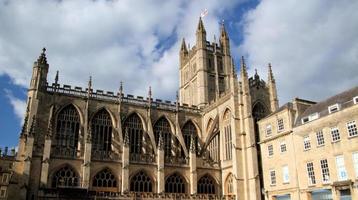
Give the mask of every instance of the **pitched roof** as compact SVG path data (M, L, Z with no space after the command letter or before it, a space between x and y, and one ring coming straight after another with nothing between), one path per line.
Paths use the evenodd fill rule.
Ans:
M321 118L329 114L328 109L329 106L333 105L338 103L340 106L340 110L344 109L353 105L353 97L358 96L358 86L357 86L338 94L311 106L306 109L297 119L294 126L298 126L302 124L302 120L301 119L315 113L319 113L319 117Z

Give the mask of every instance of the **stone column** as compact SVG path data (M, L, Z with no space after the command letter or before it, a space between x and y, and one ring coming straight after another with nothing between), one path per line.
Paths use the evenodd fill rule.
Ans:
M194 137L191 137L191 141L189 157L190 173L190 194L197 194L197 172L196 149Z
M41 174L40 183L43 186L41 187L45 187L47 186L48 178L49 161L50 157L51 147L51 142L52 144L51 138L48 134L45 139L43 155L42 164Z
M88 134L86 138L86 141L84 149L84 157L82 169L83 169L83 176L82 187L87 188L89 187L90 183L90 173L91 155L92 144L91 141L91 131L88 131Z
M160 194L165 192L165 186L164 169L164 143L162 133L160 132L158 144L157 155L157 176L158 188L157 192Z
M125 129L124 143L122 151L123 151L122 160L122 194L129 192L129 155L129 139L128 128Z

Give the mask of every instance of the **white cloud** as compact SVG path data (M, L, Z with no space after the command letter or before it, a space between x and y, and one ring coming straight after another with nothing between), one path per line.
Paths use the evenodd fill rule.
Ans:
M14 112L16 116L20 121L20 124L23 124L24 116L26 109L26 101L16 97L13 94L10 90L4 89L5 94L7 98L8 98L10 103L13 108Z
M32 62L36 60L43 46L47 46L47 56L50 67L49 82L53 82L55 71L60 70L60 83L82 86L87 86L88 76L93 75L93 84L95 89L117 90L120 82L124 82L125 93L133 93L137 95L146 95L148 87L151 84L155 98L174 98L178 85L178 58L180 38L185 37L193 44L198 18L201 11L207 8L210 14L204 19L209 38L213 38L213 33L218 31L219 16L238 4L241 0L234 1L228 0L219 1L211 0L169 1L164 0L136 1L128 0L114 1L95 1L89 0L67 1L52 1L36 0L22 1L18 0L10 1L0 1L0 74L7 73L13 80L17 84L27 87L29 82L32 68ZM162 41L174 37L179 40L162 47ZM167 49L163 54L162 49Z
M282 103L288 101L296 96L317 100L333 95L341 91L352 87L358 85L358 1L320 1L316 0L304 1L287 0L281 1L268 0L260 2L256 8L247 13L243 24L244 28L244 41L240 48L243 53L248 55L248 61L252 75L255 66L266 78L267 70L266 66L268 62L272 63L274 72L276 76L279 96Z

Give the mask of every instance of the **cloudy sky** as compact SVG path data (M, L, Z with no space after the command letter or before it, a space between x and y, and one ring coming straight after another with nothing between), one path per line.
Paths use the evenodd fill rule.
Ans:
M196 26L201 12L207 8L208 14L203 18L209 41L219 34L219 23L224 20L230 36L233 56L238 67L240 57L245 55L251 76L256 68L263 79L267 78L267 63L272 63L277 82L280 105L295 97L299 97L318 101L341 91L358 85L358 11L358 1L354 0L328 1L320 0L266 0L262 1L246 0L181 0L146 0L140 1L128 0L98 1L88 0L67 1L45 0L0 0L0 146L16 146L25 107L26 89L29 84L33 62L37 59L43 46L47 48L47 56L50 67L48 78L49 82L53 81L56 71L60 70L60 83L86 87L89 75L92 75L94 88L112 91L118 90L119 83L123 80L125 92L145 96L149 86L152 86L154 98L174 99L178 84L178 54L181 38L185 37L188 43L194 44Z

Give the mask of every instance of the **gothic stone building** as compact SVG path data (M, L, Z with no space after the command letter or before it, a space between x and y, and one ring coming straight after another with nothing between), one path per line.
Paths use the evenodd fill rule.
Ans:
M88 88L72 87L68 85L60 85L57 74L54 83L50 84L47 78L49 67L46 57L45 49L34 64L31 82L28 92L27 108L24 124L20 136L17 160L14 166L18 184L13 199L40 199L62 195L94 195L111 195L120 197L163 198L201 199L218 198L249 200L261 199L260 179L261 169L259 162L260 152L256 144L259 138L258 130L256 122L261 118L276 110L278 106L275 83L270 64L268 68L268 82L263 81L257 74L249 79L243 57L241 61L239 80L230 53L229 37L223 24L218 43L207 41L203 23L200 18L196 33L196 44L190 49L183 40L180 51L180 78L179 92L176 102L153 100L150 89L147 97L124 95L122 85L116 93L93 90L91 78L88 84Z

